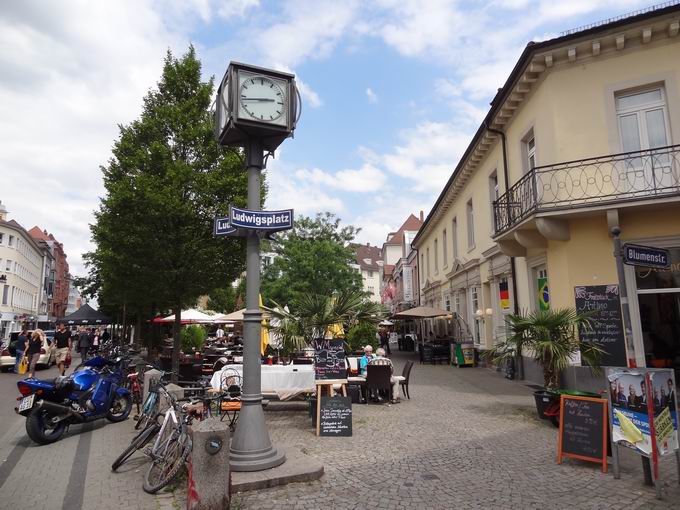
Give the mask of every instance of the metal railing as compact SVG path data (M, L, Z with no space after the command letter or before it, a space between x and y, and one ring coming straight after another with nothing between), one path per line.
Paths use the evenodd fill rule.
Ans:
M495 234L498 235L515 226L531 214L541 211L565 209L666 196L680 195L680 145L665 147L578 160L537 167L529 171L493 204Z

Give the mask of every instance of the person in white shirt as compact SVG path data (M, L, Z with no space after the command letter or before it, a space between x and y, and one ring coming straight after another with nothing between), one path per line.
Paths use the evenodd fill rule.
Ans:
M219 326L216 332L216 338L221 339L219 338L223 338L225 335L224 330L220 327Z
M399 380L393 374L393 367L392 363L390 359L385 357L385 350L381 347L376 350L376 356L368 364L386 365L390 365L391 375L390 381L392 385L392 398L391 403L395 404L399 402Z

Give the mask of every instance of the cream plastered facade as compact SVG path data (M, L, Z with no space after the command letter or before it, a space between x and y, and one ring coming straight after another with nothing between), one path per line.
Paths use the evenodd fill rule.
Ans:
M613 184L611 173L620 172L623 163L610 156L625 151L616 98L650 90L661 90L667 145L680 144L680 12L677 6L658 15L608 25L528 47L506 85L497 96L486 119L434 207L414 244L420 255L421 303L455 310L469 324L471 335L480 349L488 348L504 336L504 314L540 307L537 284L539 278L547 276L550 308L575 307L574 286L618 284L610 228L620 226L622 240L680 248L680 159L677 148L670 153L664 171L671 181L661 197L650 191L625 195L621 183ZM494 223L493 200L521 209L518 180L537 187L546 203L526 213L522 218L500 228ZM645 361L635 283L635 269L626 268L636 349L627 355L643 367ZM526 175L532 165L538 167L597 157L603 160L544 168L541 179ZM511 309L501 307L498 283L507 282ZM502 131L506 138L508 186L512 193L507 194L501 137L494 130ZM474 242L470 242L469 227L474 224ZM515 282L512 278L511 255L515 266ZM576 194L575 187L589 188Z

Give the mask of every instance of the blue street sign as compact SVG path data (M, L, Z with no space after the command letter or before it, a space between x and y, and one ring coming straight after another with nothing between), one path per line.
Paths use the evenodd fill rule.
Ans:
M230 209L230 223L232 227L243 229L274 232L277 231L287 230L293 228L293 209L280 210L276 211L254 211L232 207Z
M670 267L670 255L668 250L652 247L626 243L623 247L623 262L628 265L641 266L660 269L664 269Z
M216 217L214 223L214 236L226 236L235 234L238 230L232 226L231 226L229 217Z

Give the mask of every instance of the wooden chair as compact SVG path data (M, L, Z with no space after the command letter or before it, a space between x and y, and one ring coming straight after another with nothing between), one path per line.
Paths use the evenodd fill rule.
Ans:
M367 367L366 385L367 397L370 397L371 393L377 394L381 391L386 391L389 397L388 401L392 400L391 389L392 389L391 376L392 369L391 365L370 363Z
M234 369L228 368L222 371L220 378L220 386L221 396L219 400L219 407L222 421L226 417L229 421L229 428L233 430L241 409L241 398L242 376Z

